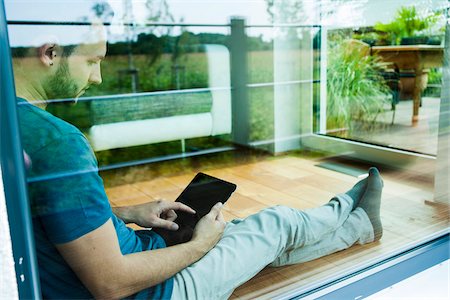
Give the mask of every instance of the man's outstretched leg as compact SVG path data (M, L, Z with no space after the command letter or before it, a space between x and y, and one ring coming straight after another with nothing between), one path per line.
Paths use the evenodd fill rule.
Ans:
M366 186L362 197L356 202L356 206L342 226L335 231L325 236L317 243L288 251L287 251L269 265L276 267L310 261L348 248L356 243L363 244L378 241L382 235L382 228L380 214L381 197L383 182L377 168L370 168L369 175L365 180L358 183L366 182Z
M206 299L227 298L236 287L250 279L266 266L286 254L316 244L324 238L328 238L328 242L333 241L329 238L335 232L342 227L355 205L366 203L364 199L369 182L370 177L363 183L359 184L357 192L351 193L355 200L347 194L338 195L325 205L318 208L303 211L281 206L270 208L243 220L235 220L228 225L220 242L203 259L179 273L175 277L174 298L185 298ZM364 234L372 232L372 226L369 219L362 209L358 208L357 218L352 218L353 224ZM342 232L342 236L349 241L349 246L360 239L359 234L348 230Z
M356 206L342 226L335 231L325 236L317 243L288 251L283 254L272 263L270 265L274 267L310 261L335 252L346 249L356 243L364 244L379 240L382 235L382 227L380 217L381 194L383 183L377 169L374 168L369 170L369 176L366 181L367 185L362 198L356 204Z

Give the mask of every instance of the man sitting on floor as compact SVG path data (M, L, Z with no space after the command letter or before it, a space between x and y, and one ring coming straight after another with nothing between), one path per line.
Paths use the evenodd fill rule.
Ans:
M28 171L30 196L41 285L44 298L95 298L208 299L223 299L229 297L234 289L251 278L266 266L281 266L309 261L347 248L356 243L363 244L379 240L381 236L380 205L383 182L376 168L369 169L369 176L355 185L350 191L336 196L323 206L303 211L283 206L271 207L247 218L225 222L221 212L222 203L216 204L209 213L197 223L191 241L166 248L164 240L151 230L132 230L124 223L134 223L147 228L160 227L177 231L177 226L174 222L176 211L195 212L183 204L167 201L157 201L135 206L111 208L98 172L97 160L86 139L78 129L45 111L48 99L79 98L90 85L101 83L100 63L107 50L102 26L91 26L86 42L73 46L61 46L54 40L45 41L38 49L29 50L27 59L16 58L14 63L20 125L23 146L33 165Z

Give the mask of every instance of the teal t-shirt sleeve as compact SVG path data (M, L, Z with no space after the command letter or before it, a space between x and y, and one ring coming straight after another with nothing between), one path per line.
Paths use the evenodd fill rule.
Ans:
M36 153L33 159L33 173L39 175L34 178L30 185L30 191L34 200L32 211L34 215L38 215L45 231L50 241L56 244L70 242L94 230L104 224L112 216L112 211L103 187L103 183L98 173L97 161L85 137L80 133L69 133L54 140ZM34 169L38 165L38 170Z

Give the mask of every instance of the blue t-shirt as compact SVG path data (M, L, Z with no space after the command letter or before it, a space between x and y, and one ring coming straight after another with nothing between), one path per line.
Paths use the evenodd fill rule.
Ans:
M81 299L92 298L92 296L58 252L54 245L72 241L98 228L111 218L117 234L122 254L126 254L166 247L164 241L160 236L149 230L135 231L127 227L124 222L113 214L103 186L102 180L98 173L98 165L94 154L85 137L77 128L37 107L30 104L22 99L18 99L18 114L23 148L30 157L32 165L28 172L28 189L32 215L42 294L45 299ZM131 299L170 299L173 287L173 278L133 295Z

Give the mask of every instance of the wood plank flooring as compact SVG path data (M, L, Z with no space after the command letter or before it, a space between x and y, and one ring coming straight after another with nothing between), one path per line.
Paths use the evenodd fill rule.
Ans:
M385 185L383 195L381 212L384 229L384 235L381 241L366 245L356 245L346 250L309 262L292 266L277 268L265 268L257 276L234 291L231 299L269 299L284 291L307 285L326 278L396 250L408 244L413 243L435 232L449 227L449 209L445 206L426 205L423 201L433 199L433 168L429 167L428 176L424 176L423 172L414 174L393 170L381 170ZM280 204L302 209L319 206L327 202L334 194L344 192L359 180L355 177L318 167L318 160L301 158L290 156L275 157L254 162L209 170L205 173L236 183L238 188L223 208L225 219L242 218L270 206ZM160 199L174 200L196 173L188 171L184 174L167 177L159 177L151 180L107 188L107 192L112 206L132 205Z

